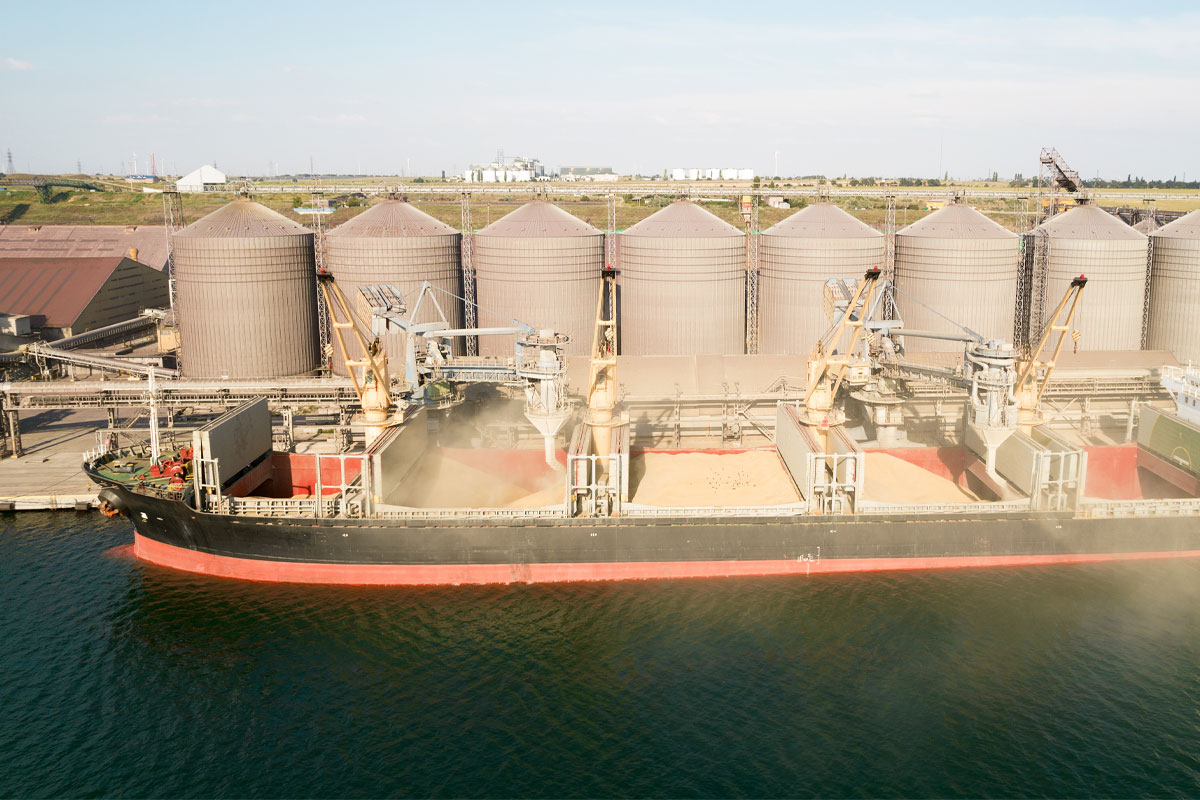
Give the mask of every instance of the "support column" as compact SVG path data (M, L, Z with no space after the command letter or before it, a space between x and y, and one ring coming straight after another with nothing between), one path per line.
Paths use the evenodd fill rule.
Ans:
M14 458L20 458L23 454L23 450L20 432L19 412L14 409L6 411L7 417L9 440L11 455Z

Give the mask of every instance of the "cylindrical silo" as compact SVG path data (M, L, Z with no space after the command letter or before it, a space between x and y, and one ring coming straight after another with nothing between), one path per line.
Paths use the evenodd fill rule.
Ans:
M808 354L829 325L823 310L824 283L833 277L857 281L869 268L884 265L886 247L885 236L831 203L819 203L806 207L763 232L759 241L759 352L766 354Z
M326 264L353 310L357 310L359 302L358 287L372 284L390 284L396 286L411 310L417 301L419 289L424 281L441 290L424 299L416 321L429 322L438 318L431 300L435 299L452 327L461 327L463 322L461 301L460 232L408 204L397 200L385 200L330 231L326 237ZM402 332L380 337L395 372L402 362L404 341ZM344 360L335 339L332 343L335 374L346 375ZM357 345L348 331L346 345L353 359ZM456 351L461 342L455 339Z
M987 339L997 338L1012 343L1014 335L1014 316L1020 264L1020 241L1018 236L965 204L954 202L896 232L895 241L895 270L896 304L906 328L947 333L961 333L963 325ZM905 347L910 352L947 352L962 349L951 341L905 337Z
M184 228L172 236L177 310L181 342L181 367L186 377L247 379L294 376L312 372L319 366L319 336L316 305L316 282L313 232L256 202L238 199Z
M604 233L547 201L531 201L476 233L472 247L476 275L477 327L484 328L508 324L512 318L540 329L552 329L572 338L564 353L568 355L590 354L604 255ZM479 351L480 355L508 356L514 354L513 336L480 336Z
M742 354L745 346L745 236L741 231L689 201L675 202L619 234L619 303L620 353L628 355Z
M1045 221L1031 232L1041 240L1032 242L1033 247L1048 247L1045 257L1043 312L1041 319L1035 319L1031 331L1034 338L1043 329L1073 279L1081 275L1089 278L1072 325L1082 336L1079 347L1090 350L1139 350L1141 344L1147 265L1147 238L1115 216L1092 204L1083 204ZM1032 285L1038 286L1036 275ZM1035 270L1038 259L1035 252Z
M1152 255L1146 349L1165 349L1173 353L1179 361L1200 363L1200 209L1155 230L1151 235Z

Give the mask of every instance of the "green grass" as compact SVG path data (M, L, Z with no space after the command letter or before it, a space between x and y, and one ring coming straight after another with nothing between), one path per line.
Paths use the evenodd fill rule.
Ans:
M33 189L13 188L0 194L0 222L7 224L163 224L162 195L126 191L99 192L57 191L51 203L41 203ZM973 198L970 203L1007 227L1017 231L1023 203L1016 198L1030 195L1030 189L1011 189L1006 185L977 182L930 189L929 199L942 200L956 188L1001 190L1011 194L1011 198ZM593 197L555 197L553 201L601 230L607 225L607 210L603 195L610 190L620 192L621 183L598 186ZM476 195L472 205L472 222L478 230L522 205L531 195L514 190L511 195ZM446 193L411 197L416 206L457 229L461 223L461 210L455 184L445 184ZM882 197L837 197L834 202L872 226L882 227L886 213ZM235 195L223 193L182 194L185 221L192 222L228 203ZM624 230L660 208L652 199L648 202L617 202L617 227ZM256 195L255 200L305 225L312 219L292 212L294 195L298 194L307 202L307 194L286 192ZM897 202L896 222L901 227L929 213L923 199L902 197ZM737 203L704 203L714 214L740 229L744 226ZM774 209L764 206L760 210L760 228L765 229L795 212L791 209ZM1200 202L1192 199L1158 200L1158 209L1184 211L1200 207ZM1142 208L1143 190L1112 190L1129 198L1121 201L1103 200L1105 206L1121 204ZM327 218L327 227L334 227L361 212L362 208L341 208ZM374 186L400 179L356 179L357 185ZM1191 190L1160 190L1155 194L1197 194ZM285 180L275 184L289 186Z

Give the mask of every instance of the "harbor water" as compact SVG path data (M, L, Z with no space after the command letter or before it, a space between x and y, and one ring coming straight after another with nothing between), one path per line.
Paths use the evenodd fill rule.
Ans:
M175 573L133 560L129 524L88 513L0 515L0 796L253 797L336 796L1200 796L1200 559L1035 568L774 578L426 588L325 587L240 583Z

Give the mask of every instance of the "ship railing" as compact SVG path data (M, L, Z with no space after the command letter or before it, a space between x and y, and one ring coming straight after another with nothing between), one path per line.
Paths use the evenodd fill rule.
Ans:
M650 506L628 503L623 503L621 508L623 517L696 517L700 518L753 517L770 517L803 516L808 514L807 505L802 503L767 506L707 506L673 507Z
M316 518L319 510L322 517L337 517L341 507L341 495L329 495L321 498L297 498L221 497L220 513L239 516L266 517L289 517Z
M1200 516L1200 498L1121 500L1086 500L1080 503L1080 515L1092 518L1144 517L1165 516Z
M1028 499L990 502L899 504L861 501L856 509L856 515L884 515L939 516L943 515L1005 513L1029 511L1031 506Z
M566 518L560 504L550 508L511 509L507 508L451 508L429 509L381 509L377 507L370 518L374 519L450 520L471 519L524 519L553 517Z

